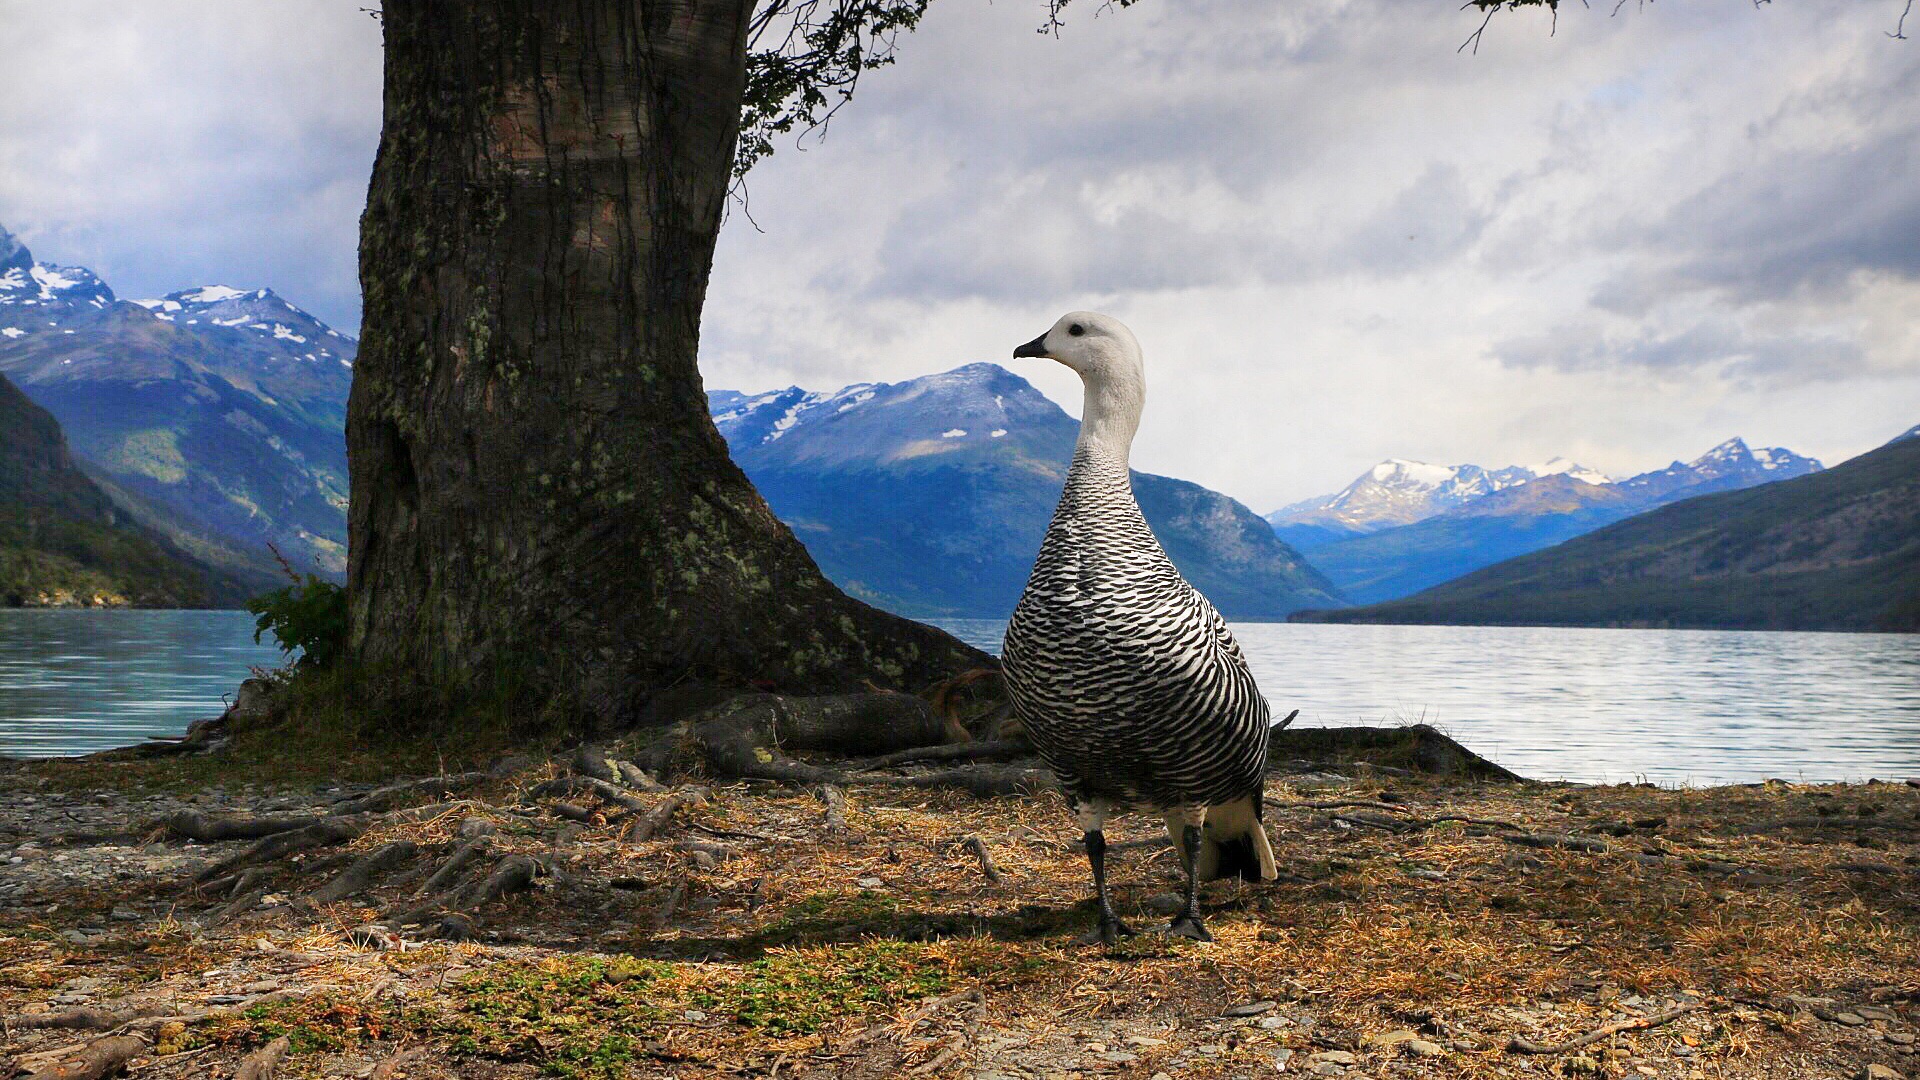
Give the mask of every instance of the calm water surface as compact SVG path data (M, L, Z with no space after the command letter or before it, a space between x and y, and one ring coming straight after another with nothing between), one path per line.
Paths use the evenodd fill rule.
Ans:
M191 721L221 713L223 694L231 694L253 665L274 666L281 662L277 647L252 642L254 616L240 611L85 611L0 609L0 755L35 756L74 754L141 742L149 735L180 735Z
M1528 777L1602 782L1639 781L1696 785L1749 782L1775 777L1808 781L1920 778L1920 635L1525 628L1258 624L1236 624L1233 629L1276 716L1300 708L1299 726L1330 726L1427 721L1482 754ZM1003 621L945 620L940 624L970 643L998 653Z
M1920 636L1739 632L1239 624L1234 628L1276 713L1300 708L1299 725L1328 726L1426 721L1523 775L1540 778L1706 785L1780 777L1811 781L1920 776ZM82 753L182 732L193 719L215 715L251 666L279 663L278 650L252 642L252 616L242 612L158 611L0 611L0 754L34 756ZM942 624L964 639L997 653L1004 624L994 620L943 620Z

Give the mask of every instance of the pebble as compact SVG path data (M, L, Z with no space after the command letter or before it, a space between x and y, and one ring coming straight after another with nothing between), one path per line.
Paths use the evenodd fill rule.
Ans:
M1399 1029L1375 1035L1366 1040L1366 1045L1374 1047L1392 1047L1418 1038L1417 1033L1404 1029Z
M1346 1071L1344 1066L1330 1062L1317 1062L1311 1065L1311 1071L1318 1075L1337 1075Z
M1099 1060L1113 1064L1128 1064L1134 1062L1138 1057L1134 1054L1122 1051L1112 1051L1096 1055Z
M1442 1056L1445 1052L1444 1048L1438 1044L1427 1040L1417 1038L1405 1041L1402 1048L1411 1055L1422 1057L1435 1057Z
M1285 1072L1289 1063L1295 1055L1295 1051L1291 1049L1281 1049L1275 1053L1273 1061L1275 1070Z
M1902 1074L1888 1066L1876 1063L1867 1065L1856 1074L1856 1080L1904 1080Z
M1874 1006L1856 1006L1852 1011L1869 1020L1892 1021L1897 1019L1896 1014L1889 1010Z
M1249 1017L1258 1016L1271 1011L1277 1007L1277 1002L1269 999L1264 999L1230 1007L1223 1011L1223 1015L1229 1017Z
M1271 1015L1259 1018L1256 1023L1259 1028L1267 1030L1274 1030L1295 1025L1294 1021L1289 1017L1278 1015Z
M1902 1032L1888 1032L1885 1037L1887 1041L1903 1046L1913 1046L1916 1041L1916 1036L1910 1033Z
M1157 1038L1137 1035L1126 1036L1125 1042L1130 1045L1138 1047L1152 1047L1165 1045L1166 1040Z
M1849 1011L1830 1011L1822 1009L1814 1012L1822 1020L1851 1027L1863 1026L1868 1022L1862 1015Z
M1308 1060L1319 1063L1329 1063L1344 1066L1355 1064L1358 1059L1353 1053L1342 1050L1330 1050L1313 1053Z
M878 877L867 876L857 879L856 883L860 888L872 890L877 889L881 889L885 887L885 881Z

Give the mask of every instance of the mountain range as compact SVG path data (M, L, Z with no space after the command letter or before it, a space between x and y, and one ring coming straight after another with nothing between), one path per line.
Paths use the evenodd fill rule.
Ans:
M1354 603L1370 604L1406 596L1509 558L1543 549L1655 507L1709 493L1745 488L1820 471L1821 463L1778 447L1754 449L1735 437L1692 459L1619 481L1560 458L1541 466L1488 470L1474 465L1438 466L1396 459L1377 465L1340 492L1285 507L1267 516L1278 535L1294 544Z
M267 545L272 544L297 566L337 578L344 573L347 482L343 419L357 343L267 289L240 290L216 285L184 290L153 300L123 301L92 270L39 262L18 239L0 228L0 370L57 419L79 464L112 498L121 511L210 567L262 585L279 577Z
M1078 423L1021 377L994 364L980 363L895 384L857 384L826 394L796 388L751 395L722 389L708 393L711 413L733 456L833 582L861 599L911 616L1005 617L1016 603L1061 489L1077 433ZM1245 619L1281 619L1294 610L1344 602L1335 589L1251 510L1223 495L1186 481L1135 471L1132 482L1143 512L1175 564L1227 617Z
M1368 606L1298 615L1313 621L1920 631L1920 425L1890 442L1834 467L1767 484L1685 498L1536 552L1499 563L1403 599Z

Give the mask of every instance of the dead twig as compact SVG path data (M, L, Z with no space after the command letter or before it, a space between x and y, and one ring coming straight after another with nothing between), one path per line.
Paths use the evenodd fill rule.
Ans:
M974 855L980 866L983 876L991 883L1001 883L1003 876L996 866L984 839L977 835L970 835L960 842L960 846Z
M1515 1035L1510 1041L1507 1048L1518 1052L1539 1055L1555 1055L1569 1052L1625 1031L1649 1028L1662 1025L1700 1008L1699 1002L1688 1002L1661 1013L1612 1022L1576 1038L1558 1044L1539 1044Z

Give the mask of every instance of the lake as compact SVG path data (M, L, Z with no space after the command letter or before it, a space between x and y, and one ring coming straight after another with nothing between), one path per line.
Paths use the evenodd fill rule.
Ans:
M242 611L40 610L0 608L0 756L70 755L138 743L150 735L178 735L194 720L219 715L224 709L222 695L231 695L253 666L278 666L282 656L269 637L259 646L252 641L254 616Z
M1395 626L1257 623L1232 627L1276 718L1298 707L1302 727L1427 721L1476 752L1530 778L1700 786L1765 780L1824 781L1920 777L1920 635L1668 630ZM965 641L997 654L1004 621L944 619L940 624Z
M1277 716L1298 707L1303 727L1425 721L1522 775L1545 779L1703 785L1785 778L1802 782L1920 776L1920 635L1257 624L1233 627ZM241 611L40 611L0 609L0 754L23 756L77 754L182 732L191 720L218 714L250 666L278 664L278 649L252 643L253 617ZM1004 623L992 620L940 620L955 635L996 653Z

